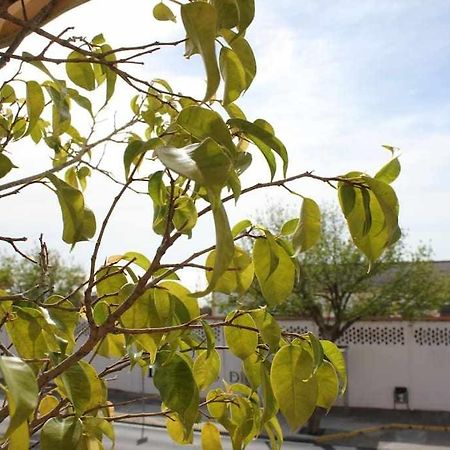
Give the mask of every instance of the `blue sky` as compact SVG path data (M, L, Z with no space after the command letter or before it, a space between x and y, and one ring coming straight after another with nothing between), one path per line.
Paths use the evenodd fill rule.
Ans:
M250 120L263 117L273 124L278 135L288 147L291 160L290 175L310 169L321 175L339 175L355 169L373 173L388 160L389 154L381 148L382 143L400 147L403 172L395 185L401 203L401 226L408 231L408 242L414 246L421 241L432 243L436 259L450 259L449 225L450 221L450 17L450 2L446 0L358 1L258 0L256 20L247 34L257 56L258 73L253 85L240 102ZM170 40L181 36L181 28L175 24L155 23L151 18L152 1L146 0L129 0L126 11L117 3L106 0L94 0L49 25L52 31L57 32L67 25L76 25L75 34L94 36L101 26L107 38L114 44L148 42L156 38ZM149 252L156 246L151 231L151 205L130 197L120 208L106 237L101 257L130 250ZM57 247L61 231L58 206L48 201L48 193L31 188L29 194L22 194L30 207L24 212L12 197L5 206L12 212L6 221L4 234L37 236L43 230L51 247ZM140 74L150 79L160 77L166 78L178 89L187 89L200 96L204 89L202 64L197 57L183 62L181 47L147 58ZM232 222L245 218L257 208L267 204L268 195L283 203L287 197L279 189L242 199L239 208L228 206ZM299 192L322 202L335 201L335 192L323 185L307 181L294 186ZM87 194L89 203L101 218L106 208L106 183L96 178ZM186 254L198 245L209 244L213 238L206 223L200 223L200 229L181 251ZM268 180L268 171L263 160L256 158L255 168L246 178L245 185ZM92 249L92 243L78 245L72 255L82 263ZM21 159L40 163L36 156L30 156L29 149L23 149ZM117 155L110 154L111 166L122 170ZM105 10L109 11L108 20L98 23ZM32 37L23 47L35 45ZM124 92L123 105L128 103Z

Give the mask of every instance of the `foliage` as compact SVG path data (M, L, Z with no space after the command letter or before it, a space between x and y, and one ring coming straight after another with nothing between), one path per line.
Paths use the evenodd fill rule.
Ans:
M106 440L114 440L113 422L117 420L107 402L107 379L125 368L155 366L154 379L164 405L161 415L169 418L168 433L179 445L191 441L193 425L201 422L203 448L221 448L215 421L229 432L235 450L242 449L263 431L270 437L272 448L279 449L283 439L276 413L281 410L294 430L303 424L318 406L328 409L345 386L345 371L339 349L329 341L319 341L313 334L287 334L265 308L232 311L225 320L206 324L199 312L198 299L214 291L245 292L256 275L268 305L280 305L289 297L297 272L295 257L315 244L319 236L320 211L312 199L305 198L293 236L279 236L260 226L252 258L244 254L237 244L256 229L246 220L231 229L224 204L263 187L292 185L306 178L335 185L355 244L372 264L399 236L397 198L389 184L399 172L398 160L394 157L375 177L356 171L338 177L320 177L309 172L288 176L288 152L270 124L263 119L249 120L235 102L249 88L256 73L256 62L245 32L255 16L253 0L174 2L175 8L155 2L154 15L157 20L178 22L180 40L112 48L102 34L88 38L67 35L69 29L56 36L42 29L42 24L83 0L54 1L42 6L40 2L4 2L0 7L0 20L9 25L1 29L0 44L9 46L0 57L2 71L18 60L36 75L30 80L20 70L1 86L0 146L0 196L14 195L19 203L22 192L32 186L49 191L49 200L59 203L63 225L62 240L72 247L82 241L93 240L88 275L80 286L83 292L81 304L76 303L69 292L44 293L38 301L24 293L0 296L0 322L7 334L0 361L8 403L0 409L0 421L11 418L0 448L27 449L30 436L40 431L41 449L63 449L103 448ZM153 231L160 244L152 256L132 251L98 262L102 241L117 206L128 192L142 193L142 186L146 186L140 201L153 203ZM184 45L186 56L201 60L207 77L204 98L193 98L189 92L175 93L167 80L148 80L131 71L136 60L168 47ZM220 362L212 328L224 327L229 350L241 359L251 385L235 384L210 387L219 372ZM190 237L199 217L211 215L217 240L212 248L202 248L183 260L169 260L168 250L183 245L183 238ZM84 194L91 176L106 176L112 182L107 213L100 221L88 206ZM44 171L33 173L33 167L21 167L29 175L16 177L15 150L23 142L52 155ZM202 292L192 293L180 283L177 273L187 266L205 272L208 285ZM266 183L248 186L246 172L259 152L266 160L272 176ZM113 117L115 95L133 88L128 119L121 125L101 119ZM106 170L101 149L107 143L105 151L123 154L123 174ZM17 53L16 49L30 31L43 38L42 51ZM114 359L106 369L97 372L92 362L98 354ZM3 236L0 240L18 250L23 238ZM206 398L207 421L199 414L200 398ZM203 328L207 338L201 341L193 331ZM86 326L87 334L74 332L79 327ZM120 13L115 4L108 13ZM282 177L274 180L281 165Z
M406 319L417 319L434 313L449 301L450 289L446 277L437 272L430 260L431 248L422 244L413 250L407 249L404 237L387 250L368 272L366 263L351 241L343 220L338 210L330 206L322 210L321 238L311 250L299 255L300 274L288 298L285 302L270 309L272 313L291 316L303 315L312 318L317 325L321 335L335 341L355 322L368 317L400 317ZM258 221L264 224L274 232L289 233L296 221L285 221L293 212L279 205L273 204L265 211L261 211ZM247 307L254 308L265 304L263 289L254 282L246 296L238 300ZM231 298L229 302L224 302L221 307L226 309L236 304L236 298Z

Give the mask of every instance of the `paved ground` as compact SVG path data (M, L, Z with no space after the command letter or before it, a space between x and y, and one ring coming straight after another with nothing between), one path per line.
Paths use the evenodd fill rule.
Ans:
M362 450L376 449L385 450L435 450L435 446L439 450L450 449L450 412L428 412L422 411L388 410L336 407L326 416L322 420L321 425L323 429L316 446L310 444L309 448L319 448L331 450L355 448ZM285 422L281 418L281 423L285 434L285 438L291 447L286 446L283 448L308 448L305 443L313 444L318 437L300 433L294 433L289 430ZM159 404L157 399L148 399L144 402L125 405L117 408L117 412L159 411ZM145 424L160 427L164 427L164 420L157 418L145 418ZM111 401L118 402L129 399L128 395L118 392L112 392ZM399 424L398 428L389 430L390 424ZM410 425L413 429L406 429L405 425ZM370 429L365 432L359 433L359 430ZM348 433L344 436L339 436L338 433ZM447 431L442 431L443 427L447 427ZM331 436L336 436L328 441Z
M168 450L172 450L176 448L186 448L190 450L201 450L200 439L197 432L194 436L194 444L186 447L177 446L171 440L164 429L160 428L147 427L142 431L140 426L129 424L116 424L116 449L125 450L144 450L149 449ZM282 449L289 450L321 450L310 443L287 443ZM253 442L248 446L248 450L270 450L265 440L259 440ZM223 450L232 450L231 442L227 437L222 437ZM105 448L110 448L105 441Z

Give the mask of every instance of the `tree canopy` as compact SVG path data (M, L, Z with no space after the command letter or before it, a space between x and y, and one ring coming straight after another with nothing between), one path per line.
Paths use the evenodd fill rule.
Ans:
M85 271L81 266L77 265L71 261L65 261L56 250L48 250L44 247L33 252L30 259L23 258L20 255L8 253L0 254L0 290L7 293L20 295L26 292L26 296L35 300L43 296L48 296L51 294L66 295L67 293L74 292L73 299L76 303L81 300L81 292L77 289L83 283L86 276Z
M194 423L201 427L203 448L220 448L217 422L229 432L235 450L242 449L263 431L269 436L273 450L280 448L283 439L277 415L280 410L293 430L305 423L317 407L329 409L346 384L345 365L335 344L312 335L284 332L267 309L233 310L223 321L206 322L199 309L198 299L214 291L245 292L256 276L268 306L280 305L290 296L297 274L296 257L316 244L320 236L320 211L314 200L304 196L299 220L290 233L279 236L246 220L230 227L226 204L270 186L286 186L293 194L300 181L310 179L335 186L354 243L366 256L370 266L400 237L397 196L390 185L401 169L395 156L374 177L360 170L325 178L308 171L289 175L289 153L271 125L262 118L248 118L235 102L249 89L256 74L256 60L245 33L254 20L254 0L221 0L154 3L153 16L158 21L177 21L179 39L169 42L155 41L113 48L99 29L86 38L67 28L54 35L41 26L67 8L82 2L51 1L44 4L32 1L4 1L0 7L2 45L6 47L0 54L0 68L13 74L0 87L0 198L13 196L18 203L31 187L48 192L48 201L58 203L63 227L61 240L72 247L83 241L93 242L87 275L76 291L43 294L36 299L23 293L0 295L0 324L4 331L0 358L6 401L0 410L0 422L10 418L0 448L27 449L31 436L39 432L41 450L103 448L114 439L114 415L108 402L108 378L125 369L154 366L154 382L160 394L170 436L180 445L192 442ZM143 203L153 205L152 239L159 243L154 254L145 255L132 249L99 262L99 253L119 203L132 192ZM203 64L206 81L203 95L198 99L190 92L174 92L169 81L154 76L152 80L135 70L135 63L173 46L183 46L190 64ZM216 349L213 328L224 327L228 351L241 359L251 384L216 384L221 357ZM216 243L207 249L198 242L198 249L186 258L173 259L175 252L196 229L198 217L211 215ZM99 175L111 180L105 216L88 208L85 193L91 189L90 180ZM43 171L25 163L18 171L16 153L22 142L42 151ZM204 272L208 285L199 292L191 292L180 282L178 273L186 267ZM253 159L262 156L267 163L272 177L254 186L247 183ZM26 256L21 245L26 236L0 236L0 241ZM112 152L122 154L123 166L111 172L104 164ZM252 235L259 230L251 257L238 246L242 239ZM93 362L98 354L113 359L105 370L97 371ZM26 48L29 33L40 38L41 48ZM112 120L116 107L129 116L121 124ZM130 109L117 97L131 87ZM112 1L108 14L120 14L122 5ZM79 325L87 327L87 334L74 332ZM198 338L197 329L204 329L205 339ZM81 303L74 298L81 291Z

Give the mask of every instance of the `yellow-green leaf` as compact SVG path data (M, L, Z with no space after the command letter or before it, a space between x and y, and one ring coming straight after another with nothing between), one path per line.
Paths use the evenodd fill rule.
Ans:
M313 374L313 362L311 356L299 346L290 344L281 347L274 357L271 370L271 382L275 397L283 414L292 430L296 430L306 422L315 410L318 392L317 381Z
M179 417L189 434L197 417L198 412L199 392L190 366L184 357L177 353L173 354L169 352L160 352L157 357L155 366L154 381L156 387L160 393L162 400L167 407L179 414Z
M274 173L273 163L273 154L271 157L268 149L271 149L277 153L281 158L283 162L283 174L286 175L288 164L288 154L284 145L273 133L270 126L263 120L259 119L253 123L239 118L228 119L228 124L232 127L234 127L242 131L248 138L254 142L256 146L260 149L267 161L271 170L272 178Z
M248 328L256 329L256 325L250 314L246 313L238 315L232 322L233 326L226 326L224 331L226 340L230 350L234 355L243 360L244 360L254 353L256 349L258 341L258 336L257 332L249 330ZM232 312L227 315L226 320L228 323L236 314L236 312Z
M391 160L384 166L379 170L375 176L375 178L379 180L389 184L396 180L400 173L401 169L400 163L398 157Z
M238 293L242 294L248 290L254 278L254 269L251 257L243 250L236 246L234 249L234 254L229 266L227 269L218 280L214 289L217 291L228 294L234 293ZM206 262L206 266L211 269L214 267L216 259L216 252L214 249L208 256ZM212 271L206 271L206 276L209 282L211 282L212 276Z
M346 365L344 357L342 352L333 342L326 340L321 340L320 342L323 348L324 353L327 359L331 362L337 373L339 377L340 383L340 391L342 394L345 390L347 385L347 376Z
M208 422L203 425L201 432L201 441L203 450L222 450L223 446L222 448L220 433L216 426L212 422Z
M95 217L91 210L85 206L83 194L78 190L51 174L47 176L56 188L56 194L58 198L61 209L64 227L63 230L63 239L65 243L74 244L80 241L88 240L94 236L96 229L96 224Z
M228 179L232 165L229 157L221 146L215 140L207 138L200 143L192 144L182 148L164 147L156 149L155 153L164 165L177 173L195 181L207 187L213 186L222 187Z
M29 121L28 126L28 132L32 131L36 125L39 118L44 108L45 102L43 92L41 87L39 83L35 81L27 81L26 86L26 103Z
M252 50L246 39L241 36L238 37L238 35L232 31L227 29L222 29L221 33L237 56L244 70L245 74L245 90L247 90L251 84L256 74L256 61ZM244 119L246 117L239 117Z
M285 301L292 291L295 279L295 265L283 247L278 244L270 233L266 231L266 239L257 239L254 246L253 253L253 257L255 272L265 300L271 306L275 306Z
M234 51L226 47L222 47L219 57L220 72L225 83L224 87L223 100L224 105L228 105L236 100L247 87L245 70L239 58Z
M309 198L303 198L299 221L296 229L294 232L292 239L294 249L297 254L305 251L315 245L320 238L321 230L321 216L319 207L315 201Z
M12 169L12 168L16 167L11 161L4 153L0 152L0 178L1 178L8 174Z
M35 376L31 368L24 361L16 357L0 356L0 370L6 386L6 395L8 400L9 414L10 419L8 427L6 431L6 436L9 436L25 422L37 406L38 402L38 388ZM26 430L28 434L28 426Z
M170 8L162 2L159 3L154 6L153 10L153 14L154 18L160 21L171 21L176 22L176 18L174 14Z
M200 352L196 359L194 361L193 370L193 374L198 387L200 391L206 389L213 383L217 380L220 374L221 362L220 357L218 352L214 349L209 353L205 350Z
M323 363L318 369L315 375L317 379L318 389L317 405L327 410L331 408L335 402L339 392L339 382L338 377L334 368L332 364L327 361L323 361Z
M78 52L74 51L69 54L68 58L68 62L66 64L66 71L68 76L73 83L80 87L90 91L95 89L95 77L93 68L87 57ZM72 60L82 60L86 62L69 62Z
M81 420L76 417L67 417L65 418L51 418L43 426L40 436L40 450L76 449L82 435L83 427Z
M271 352L275 353L279 347L279 343L281 338L281 329L277 322L269 312L264 308L253 310L252 309L251 314L260 333L263 341L268 344Z
M209 100L216 92L220 82L220 76L216 58L215 43L217 28L217 15L215 7L210 4L202 2L195 2L181 5L181 14L184 26L188 37L201 56L204 62L207 78L207 87L204 101Z
M193 431L191 430L187 434L182 421L180 419L178 414L174 413L170 413L166 420L166 424L167 432L173 441L178 444L185 445L193 443Z
M196 139L201 141L209 137L215 140L217 143L222 145L229 150L231 156L237 152L234 144L233 144L231 135L222 117L215 111L195 105L184 108L177 117L177 124Z
M239 35L243 35L250 24L253 20L255 13L255 7L254 0L234 0L237 7L238 13L238 25Z

